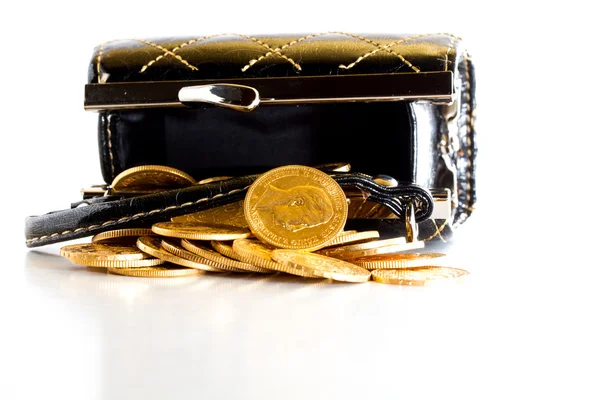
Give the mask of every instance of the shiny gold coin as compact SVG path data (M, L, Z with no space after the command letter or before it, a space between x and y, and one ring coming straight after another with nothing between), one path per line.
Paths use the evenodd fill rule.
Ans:
M125 170L115 177L111 185L111 190L113 194L128 193L145 193L154 191L174 189L190 186L196 182L194 178L184 172L174 168L156 165L144 165Z
M161 245L161 238L155 237L142 237L138 239L137 244L138 248L143 251L152 256L168 262L189 268L192 268L206 271L217 272L223 272L207 264L202 258L194 259L187 259L171 253L164 249Z
M137 237L144 236L151 236L155 235L150 229L140 228L135 228L131 229L125 229L115 230L99 233L92 237L92 243L127 243L131 242L132 245L135 245L135 241L137 241Z
M247 272L247 271L231 267L230 266L218 263L187 250L180 245L181 241L177 239L162 239L161 245L164 249L174 255L190 261L205 265L211 267L213 272Z
M209 260L213 261L219 265L223 265L235 269L249 272L268 273L272 273L272 270L260 267L247 263L228 258L217 252L207 248L199 243L192 242L186 239L183 239L180 244L187 250Z
M292 250L280 250L272 251L272 258L281 265L280 270L292 274L307 277L318 277L331 279L348 282L365 282L370 279L371 273L365 269L348 262L316 254Z
M151 267L163 264L163 260L155 258L147 258L139 260L105 260L84 256L74 256L69 259L75 264L91 267L106 268L136 268Z
M242 261L263 268L277 271L279 267L278 263L272 260L271 255L272 251L276 249L275 247L255 240L245 239L238 239L233 242L232 248L240 257Z
M173 267L158 267L136 268L108 268L109 272L126 276L141 277L168 278L198 275L202 272L196 269L172 266Z
M309 167L292 165L276 168L262 175L250 186L244 201L244 213L249 226L254 235L262 241L280 248L308 250L319 248L333 239L341 232L346 222L348 208L345 195L340 186L333 179L323 172Z
M240 256L240 255L236 253L233 249L232 244L231 246L228 242L218 241L211 241L211 245L213 249L226 257L239 261L243 261Z
M470 273L465 270L455 268L439 267L425 267L402 269L378 270L372 271L373 280L380 283L415 286L423 286L442 282L446 282L450 280L460 280Z
M369 270L382 269L397 269L421 267L439 265L443 260L446 254L440 253L406 253L404 254L392 254L378 255L367 257L362 257L352 260L353 263Z
M218 177L214 177L206 178L201 180L196 183L198 185L202 185L210 183L218 182L231 179L233 177L227 176L216 176Z
M398 237L396 238L387 239L381 240L375 240L364 243L355 244L340 246L333 248L328 248L318 251L318 254L320 254L331 257L339 258L346 254L364 250L387 246L394 245L405 245L407 240L403 237Z
M417 242L413 242L402 244L392 245L350 252L348 252L338 255L332 257L350 261L352 261L358 258L365 257L388 254L395 254L417 249L420 249L424 247L424 242L421 241Z
M162 236L173 237L184 239L201 240L220 240L218 241L234 240L240 238L247 238L251 236L251 232L247 229L228 225L187 222L163 222L152 225L152 231Z
M244 228L248 229L248 225L244 215L243 201L232 203L194 213L171 218L171 221L175 222L207 224L221 224Z
M148 257L135 246L131 245L110 244L90 243L63 246L60 250L60 255L67 258L71 258L77 256L81 257L94 258L98 260L140 260Z
M361 243L369 241L376 239L380 236L378 231L365 231L361 232L355 232L343 233L339 235L326 245L326 247L330 247L344 245L357 242Z

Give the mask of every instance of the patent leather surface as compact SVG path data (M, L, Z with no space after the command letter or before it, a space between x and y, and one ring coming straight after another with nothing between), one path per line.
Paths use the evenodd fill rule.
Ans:
M317 32L312 34L260 35L250 35L231 33L194 37L113 40L102 44L94 50L89 69L89 83L95 83L240 78L335 75L408 72L412 73L446 71L454 69L461 42L459 37L446 33L365 35L342 32Z
M477 200L476 189L476 164L478 148L477 146L475 125L476 121L476 108L477 106L475 94L476 84L474 66L469 56L465 56L465 60L458 65L458 73L460 77L460 88L459 95L461 99L461 110L459 111L458 128L458 150L452 155L454 164L457 170L457 193L458 201L457 208L454 219L454 224L457 225L465 221L471 214L474 209Z
M93 202L89 205L27 218L26 223L26 243L28 247L36 247L52 243L84 237L110 230L137 227L147 227L154 223L168 220L172 217L191 213L242 200L248 187L257 176L252 175L204 185L196 185L183 189L168 191L149 195L104 202ZM415 185L402 185L395 188L384 187L376 183L369 177L362 174L348 173L331 176L344 188L360 188L372 201L385 205L398 216L405 216L405 208L411 201L415 205L416 221L425 221L433 211L433 199L429 192Z
M187 109L144 109L111 111L101 114L99 142L105 183L110 183L119 172L138 165L165 165L182 170L199 180L213 176L241 176L262 172L281 165L315 165L339 162L349 162L354 170L372 175L387 174L401 181L413 181L414 144L408 102L387 102L383 103L345 103L296 106L288 105L259 108L248 114L220 108Z
M455 79L457 114L454 129L443 115L443 105L430 102L399 101L260 106L249 114L219 108L177 109L161 108L102 111L99 115L99 151L103 176L107 184L124 169L145 164L167 165L186 171L197 179L218 175L243 176L286 164L312 165L342 161L351 163L354 169L374 175L384 174L425 187L443 187L453 190L454 196L452 224L456 226L467 219L476 204L475 161L477 151L475 129L475 78L473 65L459 37L449 34L391 35L360 35L342 32L270 36L261 35L223 34L199 37L117 40L102 44L95 49L89 68L89 83L94 85L204 79L247 79L247 85L252 86L252 78L283 77L287 79L348 75L401 73L412 77L424 72L452 72Z

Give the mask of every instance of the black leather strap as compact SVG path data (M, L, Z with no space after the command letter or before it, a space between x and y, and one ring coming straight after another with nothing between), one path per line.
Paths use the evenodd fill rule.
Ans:
M26 246L35 247L58 242L75 239L110 230L138 227L147 227L157 222L166 221L173 217L200 211L242 200L248 188L258 175L250 175L229 180L142 196L127 198L118 198L112 201L96 201L71 209L53 212L40 216L34 216L26 218ZM428 191L416 185L407 184L392 188L382 186L374 182L369 176L355 173L331 175L343 188L357 187L364 191L372 201L385 205L401 218L405 215L405 208L411 201L415 205L417 222L423 221L430 217L433 211L433 199Z

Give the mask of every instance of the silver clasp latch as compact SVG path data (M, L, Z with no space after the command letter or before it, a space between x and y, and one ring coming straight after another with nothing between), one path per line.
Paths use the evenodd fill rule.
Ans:
M234 84L214 84L210 85L190 86L181 88L178 93L178 98L181 103L187 106L193 107L199 103L205 104L209 104L238 111L249 112L253 110L259 105L260 101L259 93L255 88L247 86Z

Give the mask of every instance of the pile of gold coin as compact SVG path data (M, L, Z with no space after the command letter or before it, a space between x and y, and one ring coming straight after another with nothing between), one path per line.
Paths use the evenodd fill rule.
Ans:
M157 223L147 228L107 231L94 236L91 243L71 245L61 248L61 255L80 265L106 269L111 273L130 276L155 277L176 277L212 273L253 273L264 274L285 273L308 278L330 279L347 282L365 282L371 279L377 282L407 285L425 285L439 280L459 279L467 275L467 271L443 266L444 254L406 252L423 248L423 241L408 241L403 237L381 240L377 231L344 231L348 210L346 198L342 189L329 175L313 168L302 166L287 166L274 169L260 176L249 189L244 201L174 218L170 221ZM212 182L223 178L205 180Z

